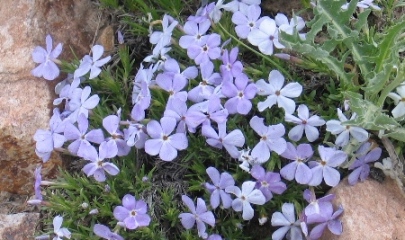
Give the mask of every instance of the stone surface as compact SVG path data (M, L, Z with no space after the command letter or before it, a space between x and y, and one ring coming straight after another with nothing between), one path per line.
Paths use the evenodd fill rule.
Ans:
M388 178L382 183L372 180L368 180L359 183L353 186L349 186L346 178L336 187L332 191L336 196L334 203L335 206L342 204L344 209L344 213L341 219L343 223L343 234L339 236L332 235L327 229L322 239L325 240L355 240L359 239L376 240L401 240L405 239L405 197L400 191L396 183L392 179Z
M40 214L38 213L20 213L8 215L4 214L0 214L0 239L5 240L19 240L34 239L35 228L39 220Z
M54 87L58 81L51 82L31 76L30 72L35 66L31 58L32 49L38 45L45 47L45 36L50 33L54 40L54 45L62 41L64 50L59 58L65 60L72 59L71 47L79 57L88 53L96 31L100 25L98 9L88 0L1 0L0 9L0 155L0 191L6 191L23 194L27 194L33 191L32 184L34 168L42 162L34 153L35 145L33 135L38 128L47 129L50 116L52 112L52 102L54 98ZM60 155L54 154L49 162L44 164L42 173L46 179L55 176L58 167L61 163Z

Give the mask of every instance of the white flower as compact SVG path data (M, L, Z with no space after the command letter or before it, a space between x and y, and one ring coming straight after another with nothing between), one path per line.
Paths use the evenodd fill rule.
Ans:
M297 31L297 32L302 30L305 26L305 22L301 17L297 16L293 17L290 22L288 19L285 14L279 13L275 16L275 21L280 30L290 35L292 35L294 33L294 29L298 30ZM305 40L305 35L304 33L300 33L299 35L302 40Z
M71 235L71 232L66 228L61 228L62 223L64 218L58 215L53 219L54 233L57 235L52 239L55 240L61 240L63 236L67 238L70 239Z
M223 4L223 9L227 11L230 11L234 13L238 11L245 12L247 12L247 8L252 5L257 5L258 7L261 3L261 0L234 0L230 2L224 5Z
M243 149L239 151L239 156L238 161L241 162L242 162L239 166L241 169L249 173L250 173L250 165L260 164L260 161L255 157L251 156L250 151L252 150L248 147L247 149Z
M392 110L392 114L394 118L396 118L401 117L405 115L405 85L401 85L395 89L397 93L390 92L388 95L388 97L392 98L397 106Z
M266 202L265 197L261 191L257 189L254 189L256 183L252 181L245 181L242 185L242 191L236 186L229 186L224 190L228 193L233 193L236 197L232 203L232 207L236 212L242 211L242 216L244 220L248 220L252 219L254 215L254 211L251 205L252 204L262 205Z
M285 121L294 123L299 125L294 127L289 131L288 136L291 140L296 141L300 140L304 132L309 142L315 141L319 136L319 132L316 127L324 125L325 121L323 119L316 115L309 117L309 110L307 106L302 104L297 109L298 114L298 118L290 114L286 113L285 117Z
M386 175L393 179L397 178L396 177L396 173L394 172L392 159L388 157L383 159L382 158L382 163L378 162L376 162L374 163L374 167L381 169L384 173Z
M252 29L248 36L248 40L252 45L257 46L261 52L267 55L272 55L273 53L273 46L279 49L285 48L284 47L278 40L279 29L277 28L276 23L274 20L268 17L265 17L260 24L258 29Z
M357 3L357 7L365 9L365 8L369 8L370 7L375 10L380 10L382 9L378 6L374 4L373 3L374 0L362 0ZM342 4L341 9L346 10L348 9L349 3L347 3L343 5Z
M335 144L342 147L347 145L349 142L349 137L350 135L356 139L359 143L366 141L368 138L368 132L362 128L356 126L344 125L341 124L349 120L344 116L342 112L339 108L337 109L338 113L338 117L340 121L336 120L330 120L326 122L326 130L330 132L335 135L339 134L338 135L336 139ZM357 117L356 113L353 113L352 118L351 116L350 120L353 120Z
M302 86L298 83L288 83L283 89L284 82L284 78L282 74L277 70L272 70L269 75L268 79L269 83L266 83L262 78L255 83L258 89L258 95L268 95L267 99L263 102L258 102L258 110L261 112L267 108L271 108L275 104L284 109L286 113L292 114L295 110L295 102L289 98L297 97L301 94L302 90Z

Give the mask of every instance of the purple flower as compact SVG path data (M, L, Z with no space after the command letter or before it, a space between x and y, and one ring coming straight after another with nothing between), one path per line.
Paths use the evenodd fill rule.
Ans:
M321 214L315 214L308 216L307 217L307 224L316 223L320 223L314 227L311 231L309 235L310 239L317 239L321 237L326 227L334 234L336 235L340 235L342 233L343 229L342 223L341 221L337 219L343 212L343 207L341 206L340 205L337 211L333 213L333 209L332 205L328 205L328 206L324 208L322 212L319 213Z
M187 112L187 116L186 121L188 122L188 126L195 129L201 124L211 124L211 120L219 124L225 122L228 116L228 110L224 108L221 104L219 97L212 95L209 99L203 102L195 104L190 107Z
M143 124L137 123L130 123L128 129L124 129L124 139L125 139L128 146L134 146L138 149L144 148L146 140L148 139L148 135L146 133L146 128Z
M112 232L111 231L107 226L100 224L95 224L93 228L93 232L98 236L105 239L110 240L123 240L125 239L116 233Z
M319 136L319 132L317 128L315 128L325 124L324 120L318 116L314 115L310 117L309 114L309 108L305 105L299 105L297 110L298 114L298 118L288 113L285 114L285 121L290 122L298 124L290 130L288 134L289 138L294 141L298 141L301 139L304 132L309 142L315 141Z
M234 12L233 16L232 17L232 22L236 25L235 29L237 36L241 38L242 39L246 39L251 31L254 29L257 29L260 22L258 21L260 17L261 11L261 10L260 6L256 5L252 5L245 9L246 13L245 13L241 11Z
M187 131L186 127L188 123L187 118L187 103L179 99L173 99L173 100L167 103L166 108L164 113L164 117L171 117L176 119L177 125L176 129L176 133L186 133ZM195 130L194 128L190 127L188 128L190 132L194 132Z
M145 117L145 110L149 108L151 101L151 95L149 87L147 82L145 81L140 82L141 88L138 93L134 91L132 95L133 99L133 104L134 104L133 108L131 112L131 116L134 120L139 121L143 120ZM135 87L134 85L134 89L135 91Z
M222 57L222 63L223 63L220 67L221 73L223 76L226 75L230 75L230 76L235 78L239 76L242 72L243 68L243 66L241 62L237 60L239 49L235 46L229 53L227 49L226 48L223 52Z
M220 235L216 234L211 234L213 235L208 236L207 240L222 240L222 237Z
M169 117L161 117L160 124L155 120L150 121L147 125L147 131L151 139L148 139L145 143L145 152L153 156L158 155L162 160L167 161L171 161L177 157L177 150L185 150L188 146L188 139L184 133L177 133L170 135L176 127L176 119Z
M183 29L185 33L186 34L179 38L179 45L184 49L189 49L187 48L193 45L202 46L202 39L206 38L208 36L205 36L206 32L207 32L211 25L211 22L207 19L203 21L198 23L194 21L187 21L184 25Z
M67 122L64 131L64 135L67 140L74 140L68 147L69 151L74 154L81 157L86 156L86 152L91 148L90 142L101 144L104 140L104 136L101 129L94 129L86 133L88 129L89 125L88 120L84 114L80 114L77 120L78 128L69 122Z
M151 220L150 216L147 213L147 204L142 200L136 200L135 197L130 194L126 194L122 200L122 206L116 206L113 211L113 214L116 219L122 223L123 223L126 228L131 230L135 229L139 227L144 227L149 225Z
M257 92L257 86L253 83L249 83L248 77L244 74L239 74L239 76L235 78L234 84L231 80L224 81L222 88L222 92L225 96L229 98L223 106L228 110L229 114L233 114L238 113L242 115L248 114L252 107L251 99L254 98Z
M154 31L150 36L150 43L155 44L157 48L161 49L162 48L168 45L170 45L172 33L174 28L175 28L178 23L178 21L176 21L170 16L166 14L165 14L162 20L162 31Z
M54 233L57 235L52 239L55 240L62 240L63 237L70 239L71 235L71 232L66 228L61 228L63 220L63 219L64 218L59 215L53 218Z
M260 140L253 149L251 153L252 157L256 158L259 163L262 163L268 161L270 157L270 151L274 151L278 154L282 154L286 150L287 146L286 142L284 138L282 138L285 132L285 128L281 123L276 125L265 126L263 120L265 119L254 116L250 121L250 125L255 132L260 136Z
M360 178L360 181L364 181L367 177L368 176L370 171L370 167L368 163L374 162L380 158L382 152L381 148L378 147L373 149L365 155L364 155L360 157L356 158L355 162L347 169L352 170L353 170L348 177L348 181L350 185L355 185Z
M38 77L43 77L47 80L53 80L60 75L60 71L55 62L58 63L57 57L61 54L62 50L62 44L60 43L56 46L54 50L52 50L53 45L51 36L47 34L46 39L46 51L43 47L37 46L34 50L32 54L33 62L41 64L34 68L31 72L33 76Z
M251 170L251 175L257 180L256 183L256 189L258 189L262 192L266 199L266 202L272 199L274 193L278 194L282 194L287 188L285 183L281 181L281 178L279 173L269 172L265 172L265 170L262 166L258 165L254 165Z
M250 43L255 46L258 46L259 50L263 53L267 55L272 55L273 53L273 46L280 49L284 48L284 46L279 42L278 38L278 34L279 30L276 25L276 22L272 19L267 17L262 20L258 28L256 29L252 29L247 38Z
M321 198L317 199L313 189L312 190L306 189L303 194L304 199L309 203L308 206L305 207L304 212L306 217L307 217L314 214L319 214L327 210L325 209L332 205L331 201L334 199L335 195L333 194L329 194Z
M238 212L242 211L242 218L245 220L249 220L253 218L254 214L254 210L250 204L262 205L266 202L266 198L260 190L254 188L256 183L252 181L245 181L242 185L241 189L236 186L229 186L224 190L228 193L233 193L236 197L232 202L232 208Z
M269 97L263 102L259 102L257 106L259 111L263 111L267 108L271 108L275 104L277 103L279 107L284 109L286 113L292 114L295 110L295 102L291 98L297 97L301 94L302 90L302 86L298 83L289 83L284 87L283 87L285 79L283 75L277 70L272 70L269 75L268 82L270 83L266 83L262 78L255 83L258 89L258 95L264 95Z
M88 177L93 175L96 181L100 182L104 182L106 180L105 171L109 174L114 176L119 173L119 169L115 164L102 161L105 159L115 157L118 151L112 140L108 142L102 142L99 147L99 153L97 153L97 150L92 146L89 147L84 154L83 158L92 161L85 165L82 170Z
M72 111L68 118L70 119L72 123L77 121L77 119L80 114L84 114L87 119L89 113L89 109L90 110L94 109L98 104L100 100L99 96L96 94L89 97L91 92L91 87L89 86L84 87L86 88L80 89L82 88L77 88L73 91L71 99L69 102L68 107L70 111Z
M220 35L216 34L217 33L213 33L204 38L201 41L201 45L191 45L187 50L187 55L192 59L194 59L195 63L199 65L206 62L210 60L218 59L221 55L221 51L219 46L221 42L221 40Z
M211 193L210 200L211 208L216 209L219 205L221 201L224 208L228 208L232 205L232 200L229 194L224 191L226 187L235 185L235 182L233 178L229 173L225 172L224 172L220 174L218 170L216 168L212 167L207 167L206 171L210 178L213 184L207 183L205 183L205 186L210 193Z
M129 153L130 149L125 140L123 139L124 135L119 129L119 124L120 120L118 116L116 115L110 115L106 117L105 117L102 122L103 126L111 136L106 139L107 142L112 144L111 146L115 149L117 149L113 151L119 156L125 156ZM108 157L110 158L114 157L113 155L112 157Z
M318 150L320 158L320 161L312 161L308 163L311 168L312 174L312 178L308 185L312 186L316 186L321 184L323 178L326 184L332 187L336 186L340 181L340 173L334 168L339 166L347 159L347 155L345 152L331 148L322 146L318 146Z
M34 185L35 199L38 200L43 200L42 194L41 191L41 183L42 179L41 172L42 167L40 166L35 169L35 181Z
M213 227L215 226L215 219L214 214L210 211L208 211L205 202L201 198L197 198L197 205L195 206L193 201L187 195L182 195L182 199L183 203L187 206L191 213L180 213L179 217L184 228L191 229L196 223L199 237L206 238L209 236L206 232L206 227L205 223Z
M271 220L271 226L282 226L278 229L272 234L272 240L282 240L287 233L287 239L296 240L303 240L300 224L301 224L300 220L295 220L295 215L294 204L290 203L284 203L282 207L282 212L277 212L273 213Z
M224 10L234 12L241 11L246 12L246 9L251 6L259 6L261 2L261 0L234 0L228 3L223 6Z
M239 152L237 147L241 147L245 144L245 139L242 133L239 129L236 129L227 134L226 131L226 122L218 124L218 133L209 125L203 125L202 130L202 135L207 138L206 142L211 146L221 149L223 146L228 152L232 158L239 158Z
M214 68L214 64L210 61L200 64L200 68L202 81L200 82L198 86L195 87L188 92L188 99L194 102L200 102L207 99L213 94L214 90L214 86L216 86L220 84L222 80L221 76L219 73L215 73L213 72Z
M288 142L286 151L281 154L281 156L288 159L293 161L282 168L280 171L281 176L286 179L290 181L294 179L300 184L307 184L312 178L312 173L310 169L306 164L307 160L311 158L313 154L312 146L308 144L299 144L296 149L293 144Z
M101 67L108 62L111 58L111 56L110 56L100 59L104 52L104 47L100 45L94 45L92 48L92 57L88 56L90 55L85 55L81 61L79 67L75 70L74 74L74 78L77 78L83 76L89 72L90 70L90 74L89 79L92 79L98 76L101 72Z

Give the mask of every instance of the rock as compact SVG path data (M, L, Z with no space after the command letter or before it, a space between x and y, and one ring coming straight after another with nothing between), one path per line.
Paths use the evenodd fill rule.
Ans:
M34 239L35 230L36 226L39 221L40 213L20 213L8 215L4 214L0 214L0 239L5 240L15 240Z
M38 128L47 129L49 120L53 109L52 102L54 98L54 87L58 80L52 82L33 77L30 72L35 66L31 56L34 47L39 45L45 47L45 38L48 33L54 38L54 47L59 42L63 43L63 52L59 59L69 60L73 58L72 49L79 58L89 52L96 30L100 25L97 7L92 5L90 0L1 0L0 9L0 139L0 191L5 191L22 194L28 194L33 192L33 173L35 168L43 162L35 155L35 143L32 137ZM53 154L49 162L43 165L42 171L44 178L50 178L55 176L57 169L61 164L61 157L57 154Z
M336 195L334 202L335 207L342 204L344 209L344 213L341 219L343 223L343 232L341 236L332 235L327 229L321 239L326 240L354 240L358 239L377 240L400 240L405 239L405 197L394 180L388 178L382 183L372 180L367 180L364 182L360 182L353 186L349 185L346 178L336 187L329 192Z

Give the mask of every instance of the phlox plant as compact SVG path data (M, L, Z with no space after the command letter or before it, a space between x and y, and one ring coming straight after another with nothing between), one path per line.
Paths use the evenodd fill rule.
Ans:
M101 0L101 6L119 13L121 26L117 33L117 45L114 53L105 53L103 46L95 44L88 55L69 62L56 59L63 50L60 43L52 51L54 39L49 34L46 38L46 49L37 46L32 53L33 61L40 64L31 73L50 81L67 72L65 79L56 85L53 114L48 129L39 129L33 137L36 142L35 152L45 164L55 151L63 153L71 169L61 169L60 177L52 181L42 181L41 166L35 172L34 195L29 201L47 213L37 239L271 239L319 239L325 230L340 236L343 230L341 216L345 206L332 206L333 195L326 195L326 190L338 185L347 174L351 185L364 181L370 172L370 165L380 159L383 151L378 144L394 141L404 142L401 123L405 114L402 61L397 54L404 49L400 37L405 25L392 16L380 30L368 23L368 16L401 6L393 0L383 5L369 1L317 0L308 4L314 18L306 19L294 14L288 17L282 13L267 17L261 6L261 0L236 0L202 1L198 9L180 1ZM330 79L312 90L303 73ZM319 43L318 35L326 28L327 39ZM148 45L141 55L136 42ZM135 8L138 15L130 15Z

